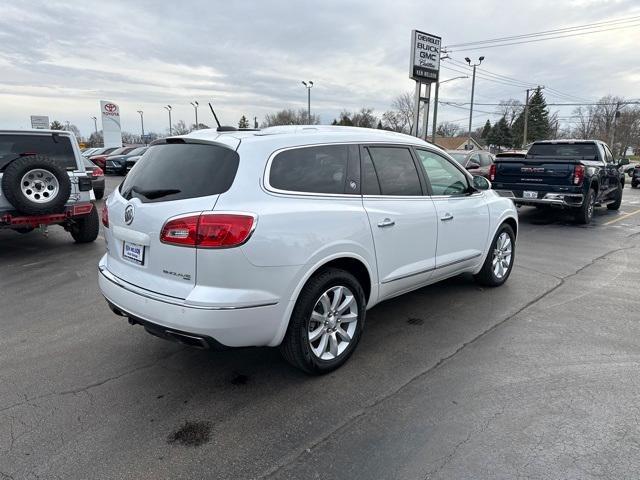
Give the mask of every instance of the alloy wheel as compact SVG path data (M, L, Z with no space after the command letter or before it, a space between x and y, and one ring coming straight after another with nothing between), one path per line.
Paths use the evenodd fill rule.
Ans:
M500 280L507 274L511 265L512 257L512 242L508 232L502 232L497 239L495 249L493 250L492 267L495 277Z
M318 298L312 312L308 327L308 340L311 350L316 357L322 360L333 360L341 355L347 348L355 335L358 319L358 304L352 291L347 286L333 286L327 290Z

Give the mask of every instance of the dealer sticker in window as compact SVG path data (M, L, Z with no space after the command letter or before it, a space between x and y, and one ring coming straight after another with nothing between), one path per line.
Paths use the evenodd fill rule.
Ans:
M123 246L123 256L124 258L140 265L144 265L144 258L145 248L144 246L124 241Z

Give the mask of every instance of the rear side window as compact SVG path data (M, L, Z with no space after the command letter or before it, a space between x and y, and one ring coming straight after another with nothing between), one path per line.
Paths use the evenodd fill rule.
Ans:
M269 184L272 188L285 191L326 194L359 194L359 188L357 174L358 160L358 150L356 146L342 145L326 145L291 149L278 153L272 160L269 172Z
M77 165L73 148L69 137L58 135L0 135L0 168L15 159L26 154L37 154L46 156L67 170L77 170Z
M597 158L597 151L595 143L559 143L553 144L549 143L533 144L528 152L528 156L572 157L591 158L589 159Z
M143 203L178 200L220 194L228 190L233 183L239 164L239 155L234 151L218 145L181 143L179 144L161 144L150 147L127 176L120 188L121 193L125 199L139 198Z
M406 148L388 147L369 147L368 149L378 180L380 189L382 195L396 196L418 196L422 195L422 191L417 171L410 150Z

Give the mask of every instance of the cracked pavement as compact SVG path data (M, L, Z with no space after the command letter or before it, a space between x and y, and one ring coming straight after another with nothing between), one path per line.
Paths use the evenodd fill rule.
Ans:
M599 208L593 226L572 226L561 213L547 220L532 209L521 209L521 225L515 268L507 285L497 289L481 289L468 277L455 278L382 304L368 313L366 333L351 360L342 368L324 377L310 378L289 367L272 348L203 352L162 341L110 314L96 286L96 263L104 248L101 240L91 245L75 246L64 232L51 229L50 238L0 231L0 407L0 480L94 478L320 478L324 479L579 478L630 478L640 469L639 393L640 329L640 214L606 226L619 215ZM210 423L209 443L196 447L167 444L168 436L187 421ZM639 208L640 190L625 188L622 214ZM107 176L109 189L120 179Z

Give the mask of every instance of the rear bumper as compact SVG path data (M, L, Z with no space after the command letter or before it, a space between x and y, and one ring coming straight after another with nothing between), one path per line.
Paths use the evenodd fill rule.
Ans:
M498 194L504 197L511 198L516 205L530 206L543 205L553 206L563 208L574 208L582 206L585 197L581 194L569 193L561 193L549 192L551 193L539 192L538 194L540 198L522 198L522 192L517 192L506 190L496 190Z
M117 314L128 317L131 323L141 324L151 333L167 339L180 341L178 337L190 336L195 338L193 346L197 346L198 338L204 339L207 346L218 345L233 347L270 345L277 334L283 318L285 305L279 303L249 307L218 307L203 305L194 306L185 304L184 300L157 294L128 283L109 272L102 258L100 263L98 279L100 288L111 308Z
M70 220L90 214L94 207L93 203L88 202L86 203L80 203L68 206L65 208L64 212L44 215L30 215L12 214L8 213L4 214L0 214L0 228L36 228L41 225L46 225L63 224Z

